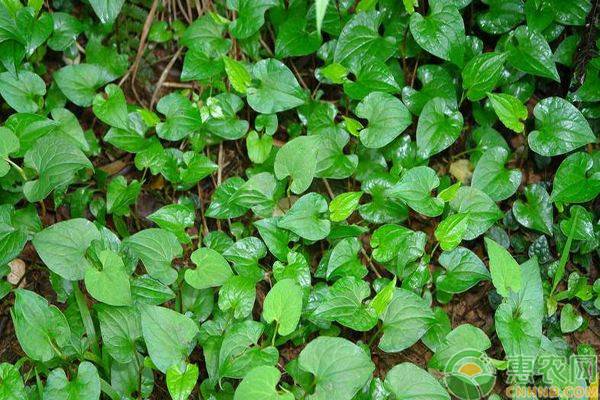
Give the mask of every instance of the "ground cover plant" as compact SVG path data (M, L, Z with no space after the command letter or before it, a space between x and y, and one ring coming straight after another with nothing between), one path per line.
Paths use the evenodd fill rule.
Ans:
M587 0L118 0L0 1L0 400L234 399L389 400L598 398L597 353L600 347L600 223L600 155L598 137L600 111L599 2Z

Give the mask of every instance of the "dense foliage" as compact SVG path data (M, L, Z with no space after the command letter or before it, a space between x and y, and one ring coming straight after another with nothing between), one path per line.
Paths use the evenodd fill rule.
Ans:
M598 1L568 0L201 0L50 0L0 0L0 278L0 400L195 399L426 400L496 398L534 399L505 389L534 384L597 389L598 376L572 359L593 360L600 344L600 223L600 154L597 135L600 116L600 61L596 31L600 15Z

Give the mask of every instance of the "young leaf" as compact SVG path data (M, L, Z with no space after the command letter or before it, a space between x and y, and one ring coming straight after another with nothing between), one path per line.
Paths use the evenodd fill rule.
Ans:
M300 315L302 310L302 289L291 279L283 279L275 284L267 294L264 300L262 316L268 324L277 320L278 332L281 336L286 336L292 333L296 328L300 319Z
M333 199L329 205L330 216L330 220L334 222L338 222L346 220L358 207L360 199L364 193L361 191L359 192L349 192L343 193L337 196Z
M217 287L223 285L233 274L227 260L220 254L216 251L208 248L199 248L192 253L191 260L198 267L195 269L189 269L185 271L185 281L193 287L197 289L203 289L213 287Z
M99 255L99 260L102 265L102 270L98 270L93 267L86 269L84 279L86 288L92 297L101 302L115 306L126 306L132 303L129 276L126 271L123 261L119 255L109 250L104 250Z
M527 108L523 105L519 99L511 95L503 93L498 94L488 93L488 97L493 108L502 123L508 128L520 134L524 129L524 125L521 121L526 119L528 115Z
M249 371L236 389L233 399L236 400L255 399L276 400L294 400L293 394L289 392L279 393L276 388L281 376L280 372L277 368L270 366L259 366Z
M511 291L517 293L520 291L522 284L521 273L521 269L519 265L505 248L494 241L486 237L485 242L489 258L489 265L492 282L498 293L504 297L508 297Z
M463 86L466 91L467 98L472 101L477 101L485 98L487 93L492 91L495 87L501 76L503 69L503 64L507 57L506 53L497 53L491 52L479 55L471 59L465 66L462 72Z
M185 369L182 371L178 365L174 365L168 368L166 372L166 382L169 393L173 400L187 400L192 392L195 386L199 376L199 370L197 365L185 363Z

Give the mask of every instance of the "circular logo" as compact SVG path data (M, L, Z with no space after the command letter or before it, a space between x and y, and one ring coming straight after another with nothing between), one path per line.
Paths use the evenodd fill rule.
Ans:
M462 400L476 400L481 399L490 394L494 387L496 379L496 372L495 368L484 353L479 350L473 349L464 349L449 359L444 370L445 371L444 382L449 392L454 396Z

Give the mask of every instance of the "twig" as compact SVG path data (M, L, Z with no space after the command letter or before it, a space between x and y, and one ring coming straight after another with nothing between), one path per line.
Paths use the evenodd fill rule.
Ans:
M171 69L176 61L180 56L183 49L181 46L174 55L166 66L161 75L158 81L150 102L150 108L152 109L155 103L158 94Z
M153 0L150 10L146 19L144 23L141 36L140 41L134 62L131 68L131 77L132 75L131 83L131 87L137 101L141 104L142 102L137 93L135 89L135 82L140 62L144 52L146 45L147 38L158 7L159 0Z
M331 199L333 199L335 196L331 188L327 179L325 178L323 178L323 181L325 185L327 191Z
M382 278L382 276L377 269L373 263L371 259L366 252L362 246L361 247L361 252L365 258L366 258L369 265L375 274L378 278Z

